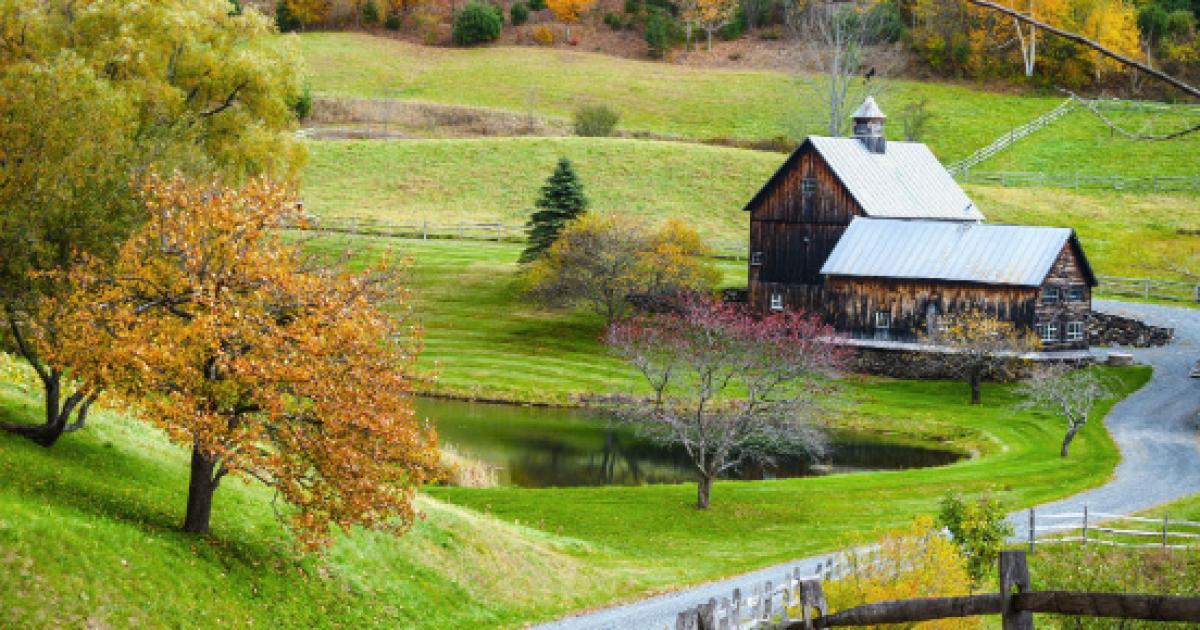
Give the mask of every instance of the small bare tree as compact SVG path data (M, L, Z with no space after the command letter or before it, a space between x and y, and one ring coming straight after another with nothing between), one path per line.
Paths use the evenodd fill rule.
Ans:
M1067 424L1067 430L1062 443L1060 455L1067 458L1071 441L1088 421L1089 415L1097 402L1113 395L1113 391L1106 380L1101 377L1093 370L1073 369L1070 365L1058 364L1039 368L1018 387L1018 392L1025 400L1017 406L1024 408L1038 408L1060 414Z
M947 316L940 321L938 326L927 335L927 342L946 348L943 359L950 370L966 380L971 388L971 404L981 404L981 384L984 379L1008 372L1024 361L1023 355L1038 349L1040 344L1030 332L1021 330L1012 324L979 311L971 311Z
M617 354L629 360L643 375L655 393L653 402L625 402L621 416L659 443L684 447L698 473L697 508L709 507L713 482L723 473L753 462L771 467L781 455L823 454L826 442L822 431L811 422L820 409L820 400L831 391L833 373L845 353L828 342L834 331L817 319L793 311L758 319L738 307L702 299L680 301L674 312L640 317L610 326L605 340Z
M877 55L867 62L868 49L879 30L881 13L870 10L876 5L876 0L850 0L846 2L833 2L829 0L795 0L787 6L787 26L794 39L801 42L801 82L803 92L813 99L823 115L827 135L841 136L849 124L849 114L868 96L877 96L883 89L882 77L901 56L897 55ZM815 69L816 75L807 74Z

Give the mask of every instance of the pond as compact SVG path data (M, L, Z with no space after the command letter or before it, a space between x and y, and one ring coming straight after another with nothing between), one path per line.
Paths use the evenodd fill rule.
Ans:
M418 399L417 412L437 424L442 444L460 455L495 467L498 484L526 487L625 485L690 482L697 477L685 453L644 439L628 426L612 427L603 414L593 411L466 402L432 399ZM824 462L795 457L782 460L775 469L745 468L728 477L749 480L875 470L895 470L952 464L963 456L955 451L892 443L879 435L841 431L831 434L832 450Z

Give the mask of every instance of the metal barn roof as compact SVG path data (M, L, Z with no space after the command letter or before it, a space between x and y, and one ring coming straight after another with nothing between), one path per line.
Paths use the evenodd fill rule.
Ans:
M818 152L869 217L916 218L963 221L983 221L984 216L927 147L920 143L887 141L884 153L872 153L857 139L810 136L798 147L746 205L744 210L751 210L780 182L809 144Z
M887 141L884 153L872 153L856 138L809 137L810 141L863 209L867 216L880 217L983 221L983 215L925 144L920 143Z
M1095 285L1094 277L1071 228L1002 225L933 221L855 218L820 271L823 275L923 279L1023 286L1040 286L1065 245L1071 241L1090 284Z

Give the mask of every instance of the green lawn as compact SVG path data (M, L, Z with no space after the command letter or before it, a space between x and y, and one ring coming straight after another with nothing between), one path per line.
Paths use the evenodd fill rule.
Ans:
M651 584L623 559L594 545L521 526L426 497L419 502L427 517L400 539L360 532L339 541L322 557L300 557L272 515L271 494L263 487L227 479L216 495L212 535L201 538L178 533L187 485L187 455L159 432L114 413L97 413L87 430L66 437L50 450L0 432L0 621L3 628L244 627L274 628L405 627L435 628L512 626L529 619L550 616ZM0 420L35 422L40 410L36 398L0 382Z
M784 159L783 155L682 143L613 139L567 138L493 138L461 140L365 141L311 142L303 192L308 210L328 217L365 217L403 223L500 222L517 226L525 221L541 186L560 155L573 159L596 211L626 213L656 222L667 217L683 218L711 242L725 244L745 243L749 224L741 208ZM1158 260L1168 253L1200 247L1200 237L1179 235L1178 229L1200 229L1200 203L1195 195L1072 191L1053 189L1013 189L971 185L966 188L991 222L1075 226L1094 266L1100 274L1139 277L1172 277Z
M312 33L299 36L312 89L322 94L393 98L529 112L531 102L537 114L567 118L580 104L603 103L619 111L621 128L698 139L717 138L762 139L824 132L814 103L796 76L778 72L697 68L558 49L519 47L435 48L355 33ZM1134 142L1115 135L1090 113L1079 110L976 168L1057 172L1195 175L1200 134L1169 142ZM1053 108L1063 99L1058 95L1014 95L934 82L896 81L879 97L883 109L892 115L891 137L900 138L900 108L924 96L933 117L923 138L940 158L949 162L963 157L999 136ZM1151 114L1112 114L1133 130L1161 131L1179 127L1178 121Z
M1089 425L1077 439L1071 458L1063 461L1055 452L1061 428L1054 418L1016 411L1008 387L987 387L984 406L966 406L961 383L881 381L850 385L848 394L861 402L853 415L866 426L936 427L941 436L955 434L983 455L945 468L778 481L717 483L711 511L693 509L693 485L559 489L430 489L420 505L428 516L401 540L359 532L338 541L324 557L297 557L271 514L270 495L262 486L227 481L217 495L212 536L197 539L177 532L186 484L186 454L154 430L113 413L97 413L88 428L48 450L0 433L0 575L0 626L18 628L62 626L114 627L247 626L290 628L327 627L499 627L552 617L563 612L730 574L838 546L870 532L934 510L936 500L949 488L968 493L990 488L1011 508L1061 496L1104 482L1118 457L1100 423ZM7 383L0 386L0 418L36 422L37 398ZM1128 392L1148 378L1147 368L1112 370Z

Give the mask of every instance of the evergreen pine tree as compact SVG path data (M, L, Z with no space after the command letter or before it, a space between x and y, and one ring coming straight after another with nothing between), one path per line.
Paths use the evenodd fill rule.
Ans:
M519 259L521 263L531 262L541 256L555 241L566 224L584 213L588 203L583 191L583 186L568 159L560 158L554 173L548 178L535 205L537 209L532 214L526 225L528 233L527 244Z

